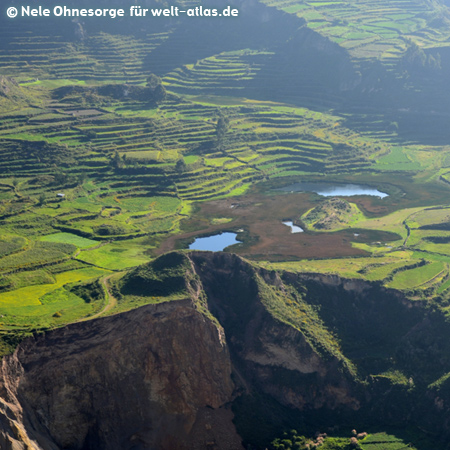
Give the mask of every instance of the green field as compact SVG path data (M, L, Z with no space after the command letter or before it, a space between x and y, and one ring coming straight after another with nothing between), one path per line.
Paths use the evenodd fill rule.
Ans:
M98 245L98 242L75 235L68 233L59 233L55 234L49 235L41 237L41 241L47 242L51 242L64 243L71 244L79 248L86 248Z
M2 326L7 327L13 325L28 327L52 326L69 322L91 314L98 309L97 305L87 303L67 290L63 287L71 283L95 279L108 273L107 271L96 268L86 268L55 275L51 283L25 287L9 292L0 293L0 313L2 317Z
M398 437L394 435L383 432L378 433L370 434L362 441L361 446L362 450L398 450L410 448L411 449L417 449L421 448L413 445L408 439L409 438L403 439Z
M109 270L121 270L139 265L149 261L151 259L143 253L147 250L143 245L143 240L141 239L130 241L120 241L115 243L107 244L95 249L91 250L82 251L77 257L78 260Z
M401 272L395 275L392 281L387 286L398 289L410 289L421 286L431 281L443 273L446 268L445 264L441 262L433 262L421 267Z

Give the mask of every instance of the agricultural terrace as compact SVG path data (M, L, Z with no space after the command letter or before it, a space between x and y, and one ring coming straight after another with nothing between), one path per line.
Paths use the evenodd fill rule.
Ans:
M161 298L117 299L114 287L125 272L173 248L186 248L197 236L235 230L242 242L230 249L265 267L287 270L331 273L378 282L390 288L404 290L411 298L437 302L444 310L449 293L450 236L449 217L450 149L442 136L438 113L429 117L427 128L416 127L413 119L425 123L407 104L414 90L392 87L406 103L405 112L380 107L353 93L367 65L378 57L384 68L381 80L397 79L406 57L414 60L419 44L426 54L425 82L435 68L437 47L444 56L447 32L438 26L435 34L424 30L440 13L430 4L417 0L404 3L334 2L266 2L254 4L255 13L231 24L220 21L199 27L196 20L182 26L176 22L130 32L120 24L109 29L90 25L75 31L62 22L50 30L40 21L24 22L26 34L8 20L0 28L0 327L2 351L7 353L22 337L34 331L132 308ZM276 189L300 181L368 184L390 194L383 199L364 196L344 198L330 206L317 194L282 192ZM306 231L294 234L282 223L289 219ZM252 19L270 12L272 20L263 26ZM332 212L337 219L322 227ZM437 96L426 96L438 108Z

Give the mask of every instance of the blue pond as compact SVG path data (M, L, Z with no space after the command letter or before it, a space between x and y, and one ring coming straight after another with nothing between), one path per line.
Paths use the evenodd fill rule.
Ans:
M201 238L196 238L194 242L190 244L189 249L197 250L212 251L223 251L227 247L234 244L241 242L236 239L237 233L225 232L220 234Z
M280 190L290 192L314 192L323 196L345 196L366 195L375 196L381 198L388 196L387 194L369 186L363 185L347 184L343 185L323 183L297 183L278 189Z
M299 233L304 231L301 227L294 225L292 221L284 221L283 224L290 227L291 229L291 233Z

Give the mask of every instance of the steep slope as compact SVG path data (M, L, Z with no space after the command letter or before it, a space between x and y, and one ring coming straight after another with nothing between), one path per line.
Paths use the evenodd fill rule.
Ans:
M15 79L8 77L0 75L0 111L10 111L26 105L30 103L36 102L36 98L33 98L29 90L23 87L19 86Z
M181 253L173 252L130 271L114 287L119 304L126 305L131 298L154 303L113 316L75 324L24 341L12 356L4 358L2 367L0 415L0 444L6 449L166 449L241 449L240 441L262 449L284 428L293 427L306 434L336 426L380 427L413 425L445 439L450 433L448 412L449 346L450 325L441 313L419 302L412 303L399 293L370 283L323 275L268 271L254 266L235 255L224 253L197 252Z
M55 449L59 448L82 449L179 449L192 448L207 441L217 442L220 448L239 448L240 441L233 432L232 415L224 406L230 399L234 387L230 377L231 367L222 330L196 310L191 299L157 305L151 305L120 315L87 323L76 324L32 339L19 348L15 355L4 362L2 370L2 397L8 402L2 415L3 435L2 449L31 448ZM16 425L14 419L22 423L34 445L27 444L28 439L24 431ZM8 426L10 427L9 436L21 442L8 443Z
M231 351L237 365L243 369L243 373L264 391L272 395L284 404L302 409L311 408L344 406L357 410L360 402L350 394L354 383L354 374L351 365L341 352L335 339L326 329L322 321L302 300L300 295L288 290L277 273L258 272L250 265L237 256L223 253L212 254L202 253L192 253L190 257L194 262L206 293L209 308L225 328ZM297 380L293 386L280 382L280 373L290 373ZM305 324L307 319L317 320L312 326ZM338 391L343 395L336 395Z

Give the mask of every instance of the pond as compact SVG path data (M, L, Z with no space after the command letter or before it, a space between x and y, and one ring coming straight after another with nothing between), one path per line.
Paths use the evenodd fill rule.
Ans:
M292 221L283 221L282 223L285 225L290 227L291 229L291 233L299 233L304 231L301 227L294 225Z
M190 244L189 249L195 250L212 251L222 251L228 246L241 242L236 239L237 234L230 232L225 232L223 233L206 237L196 238L194 242Z
M389 195L370 186L351 184L346 184L338 185L340 184L317 183L297 183L278 189L280 190L290 192L314 192L323 196L345 196L366 195L375 196L381 198L388 196Z

